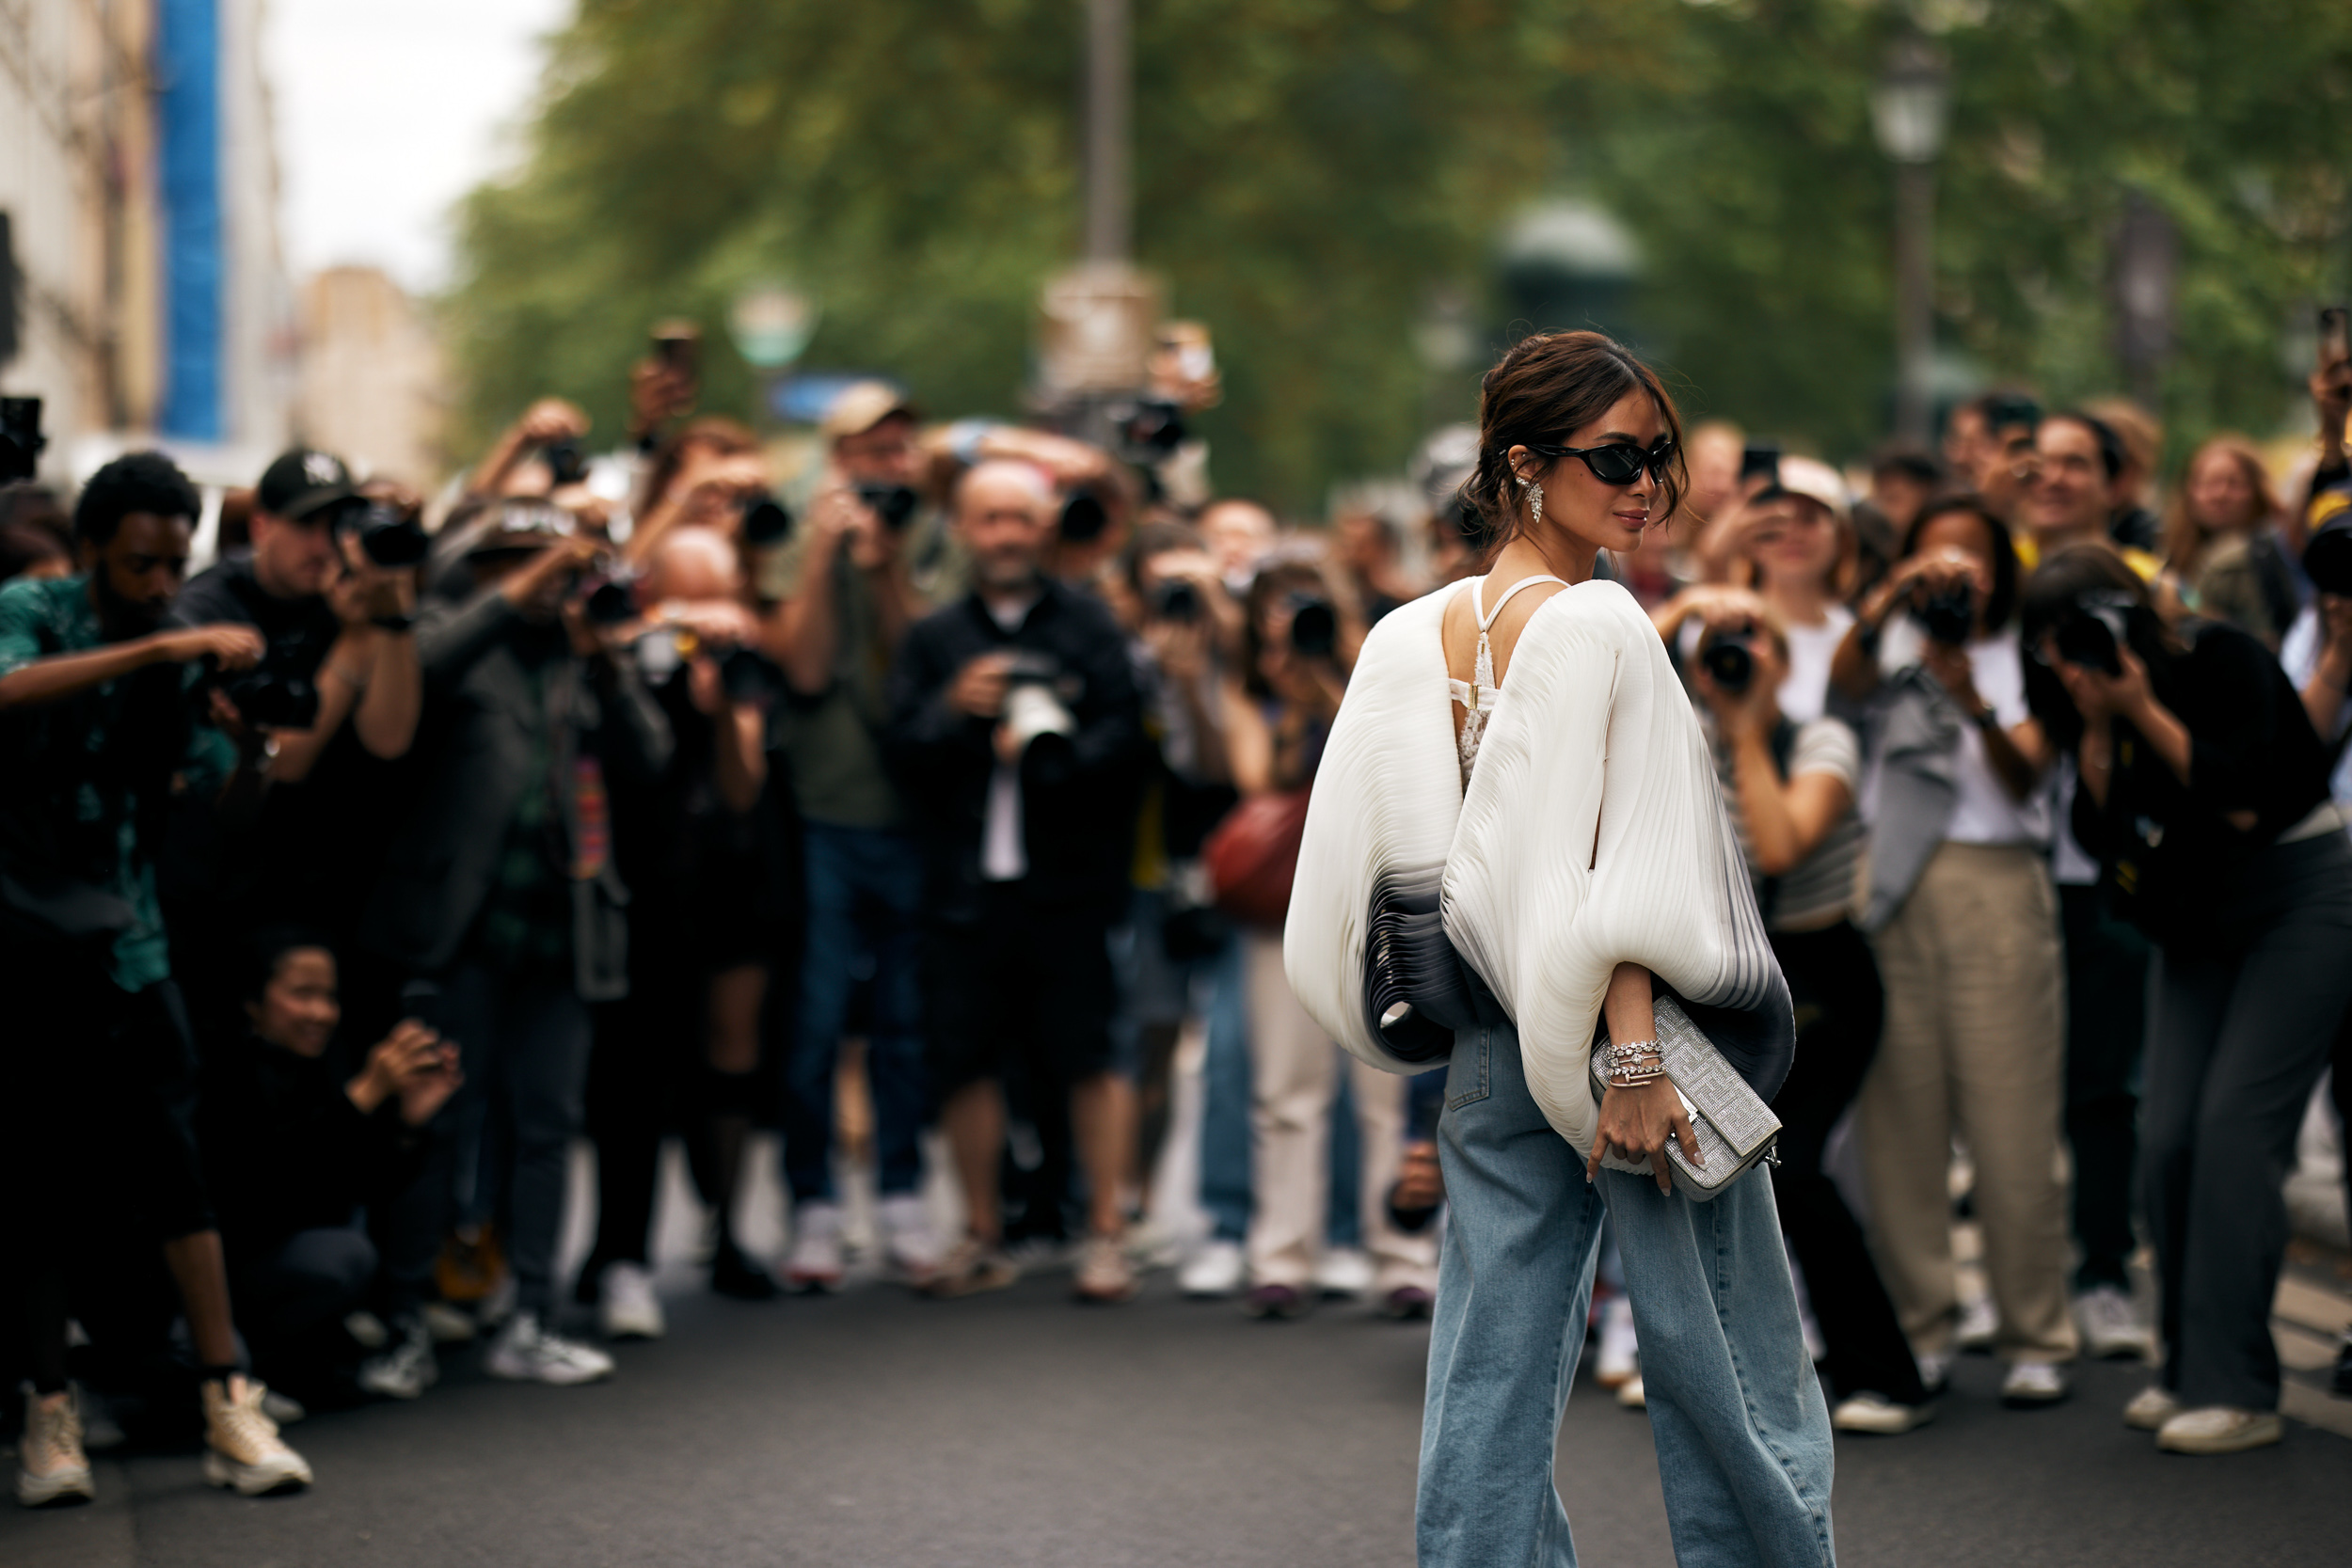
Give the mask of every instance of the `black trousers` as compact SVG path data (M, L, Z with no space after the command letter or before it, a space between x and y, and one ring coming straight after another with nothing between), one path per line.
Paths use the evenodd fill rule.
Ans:
M315 1390L355 1348L342 1325L347 1315L368 1304L377 1273L377 1251L363 1228L348 1226L309 1228L270 1243L253 1258L232 1257L232 1288L242 1333L257 1369L272 1385L297 1390Z
M2147 1050L2142 1178L2161 1281L2161 1329L2168 1354L2161 1380L2185 1405L2275 1410L2280 1375L2268 1319L2289 1232L2281 1186L2293 1164L2296 1132L2352 994L2352 844L2331 832L2250 855L2200 908L2198 928L2168 941L2160 956Z
M1847 921L1819 931L1772 933L1771 940L1791 992L1797 1028L1794 1064L1772 1104L1783 1124L1778 1145L1781 1164L1772 1182L1783 1231L1804 1274L1813 1313L1827 1348L1826 1372L1839 1399L1870 1390L1900 1403L1916 1404L1927 1398L1910 1348L1858 1225L1821 1164L1831 1129L1855 1097L1880 1043L1885 999L1875 959L1865 938Z
M2135 1246L2132 1213L2138 1101L2135 1085L2146 1032L2146 1006L2152 950L2146 936L2106 911L2103 891L2096 886L2058 886L2068 995L2064 1129L2074 1157L2073 1226L2081 1257L2074 1282L2078 1291L2105 1285L2129 1290L2128 1259Z

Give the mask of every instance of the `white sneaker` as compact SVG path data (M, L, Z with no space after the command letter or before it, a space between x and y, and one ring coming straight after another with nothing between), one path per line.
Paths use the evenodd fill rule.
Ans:
M1637 1374L1617 1388L1615 1398L1621 1407L1635 1410L1646 1410L1646 1402L1643 1377Z
M2139 1322L2130 1296L2121 1289L2107 1284L2077 1294L2074 1303L2087 1354L2098 1359L2122 1359L2146 1360L2153 1351L2153 1333Z
M2279 1443L2283 1435L2282 1422L2277 1412L2257 1412L2229 1407L2206 1407L2178 1412L2164 1423L2157 1434L2157 1447L2166 1451L2201 1455L2234 1453Z
M1241 1289L1246 1274L1246 1259L1241 1243L1214 1238L1201 1245L1178 1272L1178 1286L1183 1294L1197 1299L1220 1299L1232 1296Z
M2127 1403L2122 1414L2125 1426L2136 1430L2158 1432L2181 1408L2177 1396L2160 1385L2151 1385Z
M602 1379L613 1371L613 1360L599 1350L542 1328L534 1312L521 1311L514 1315L492 1346L485 1365L492 1376L514 1381L533 1381L555 1386L574 1386Z
M480 1301L475 1309L475 1321L482 1329L491 1329L508 1321L516 1311L518 1289L516 1277L511 1270L502 1272L489 1292Z
M1840 1402L1832 1414L1831 1422L1836 1431L1882 1435L1904 1434L1932 1418L1932 1404L1902 1405L1875 1392L1864 1391Z
M935 1275L942 1262L944 1249L930 1224L928 1209L919 1194L909 1193L885 1196L877 1204L877 1217L885 1260L906 1282L919 1288Z
M1948 1386L1949 1375L1955 1357L1951 1352L1926 1352L1915 1354L1915 1359L1922 1385L1931 1397L1944 1391Z
M359 1348L371 1353L382 1351L390 1343L391 1332L381 1319L372 1312L360 1308L348 1314L342 1324L346 1334Z
M95 1497L91 1472L84 1448L78 1404L71 1389L40 1397L26 1385L24 1426L18 1444L17 1496L22 1506L40 1507L66 1500L88 1501Z
M2004 1403L2019 1408L2035 1407L2056 1403L2067 1398L2069 1386L2064 1369L2053 1363L2019 1361L2011 1364L2003 1379L2000 1393Z
M600 1326L605 1338L659 1339L664 1335L667 1323L649 1274L642 1267L631 1262L618 1261L607 1265L598 1276L598 1307Z
M841 1209L835 1202L814 1200L798 1205L794 1211L792 1244L785 1266L787 1288L801 1291L834 1291L840 1285L844 1271Z
M310 1485L313 1476L306 1461L283 1442L264 1407L265 1386L240 1374L223 1382L207 1380L200 1388L207 1431L203 1476L209 1484L235 1490L243 1496L254 1497Z
M1997 1310L1990 1295L1978 1297L1966 1304L1955 1334L1955 1345L1963 1353L1990 1351L2000 1329Z
M1594 1370L1595 1379L1603 1388L1618 1388L1634 1377L1638 1369L1638 1339L1629 1299L1620 1294L1611 1296L1602 1307L1598 1350Z
M362 1389L378 1397L414 1401L438 1381L439 1370L434 1349L434 1338L427 1323L420 1318L388 1349L365 1360L358 1370L357 1381Z
M1314 1278L1316 1288L1326 1298L1359 1299L1370 1291L1375 1280L1375 1270L1369 1256L1360 1248L1343 1247L1327 1249L1319 1260Z

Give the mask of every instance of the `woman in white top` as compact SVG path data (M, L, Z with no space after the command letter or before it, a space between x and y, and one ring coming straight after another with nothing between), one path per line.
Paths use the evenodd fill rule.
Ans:
M1666 985L1760 1095L1775 1091L1791 1059L1792 1015L1696 720L1652 626L1625 589L1592 577L1597 550L1631 551L1671 513L1683 480L1673 404L1650 370L1600 334L1578 332L1526 339L1486 376L1474 497L1500 540L1486 574L1391 612L1369 636L1328 741L1306 828L1286 938L1287 973L1302 1005L1352 1053L1396 1072L1447 1061L1447 1099L1438 1135L1451 1209L1432 1340L1416 1524L1422 1565L1574 1564L1567 1516L1552 1483L1553 1447L1581 1350L1603 1208L1614 1222L1644 1352L1644 1378L1670 1524L1681 1565L1833 1563L1828 1412L1804 1350L1766 1169L1754 1168L1704 1203L1674 1189L1664 1151L1669 1137L1695 1151L1681 1097L1655 1069L1654 988ZM1618 1069L1597 1104L1589 1065L1601 1024Z
M2058 914L2047 862L2049 744L2025 704L2024 658L2014 623L2018 567L2007 528L1979 499L1933 501L1913 524L1901 561L1857 609L1857 625L1838 650L1834 678L1849 699L1875 699L1876 791L1867 903L1859 925L1873 937L1886 994L1885 1029L1856 1109L1878 1259L1931 1393L1942 1383L1963 1332L1950 1233L1949 1151L1955 1135L1969 1148L1994 1323L1979 1327L2009 1365L2001 1392L2012 1406L2061 1400L2078 1339L2068 1310L2066 1192L2056 1171L2064 1098L2065 1038Z

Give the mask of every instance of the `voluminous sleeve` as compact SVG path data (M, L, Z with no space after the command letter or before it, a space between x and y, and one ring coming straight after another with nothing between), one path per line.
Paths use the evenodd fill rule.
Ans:
M1697 720L1649 621L1620 586L1596 581L1556 594L1531 616L1509 658L1501 701L1486 731L1444 869L1445 928L1465 961L1483 977L1517 1025L1528 1085L1549 1123L1581 1153L1589 1153L1597 1119L1586 1071L1607 985L1617 963L1639 962L1680 999L1692 1017L1758 1093L1770 1099L1787 1073L1793 1044L1792 1012Z

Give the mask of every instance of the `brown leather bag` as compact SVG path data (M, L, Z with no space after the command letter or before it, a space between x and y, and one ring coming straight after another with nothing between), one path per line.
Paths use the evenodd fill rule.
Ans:
M1311 790L1303 789L1245 798L1218 825L1203 842L1202 853L1217 908L1236 921L1261 927L1280 927L1285 921L1302 840Z

